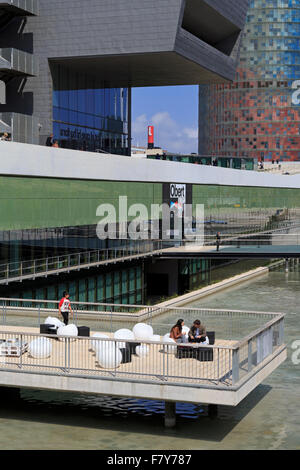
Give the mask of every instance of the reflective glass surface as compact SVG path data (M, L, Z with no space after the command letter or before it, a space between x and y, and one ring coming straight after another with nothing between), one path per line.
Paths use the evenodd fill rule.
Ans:
M226 156L250 156L266 160L300 160L300 107L292 104L292 82L300 77L300 0L251 0L244 35L242 39L240 61L234 83L206 86L200 86L200 108L199 153Z
M96 77L87 76L84 72L79 73L60 65L56 65L52 67L53 85L53 127L54 139L58 141L59 147L81 150L122 154L128 155L128 88L102 88L103 84L99 83Z

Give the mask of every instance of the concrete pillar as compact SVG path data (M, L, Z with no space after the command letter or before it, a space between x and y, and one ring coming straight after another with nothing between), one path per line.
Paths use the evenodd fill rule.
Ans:
M168 428L174 428L176 425L176 403L174 402L165 402L165 427Z
M208 406L208 414L209 418L213 419L217 418L218 414L218 405L215 405L211 404L209 405Z

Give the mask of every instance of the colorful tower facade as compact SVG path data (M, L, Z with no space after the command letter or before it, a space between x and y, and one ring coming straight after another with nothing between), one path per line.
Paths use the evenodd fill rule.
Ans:
M300 79L300 0L251 0L244 32L241 42L239 67L234 82L215 85L199 85L199 153L203 155L230 156L249 156L267 161L300 160L300 106L292 104L293 82Z

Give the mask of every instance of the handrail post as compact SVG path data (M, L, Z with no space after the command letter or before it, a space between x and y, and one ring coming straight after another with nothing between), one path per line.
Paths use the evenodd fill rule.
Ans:
M250 339L248 343L248 372L251 372L253 366L252 359L252 339Z
M262 362L263 358L263 337L262 333L257 336L257 365L258 365Z
M23 335L21 332L20 341L20 357L19 368L22 369L22 355L23 339Z
M70 374L70 346L71 338L68 338L68 371Z
M167 353L167 349L168 347L164 345L163 348L163 380L165 380L165 357Z
M232 351L232 383L233 385L237 383L239 380L239 349L235 349L233 350Z
M220 381L220 350L221 349L217 348L218 354L218 358L217 362L218 372L217 379L218 377L218 384ZM213 352L214 354L214 351Z
M282 318L279 324L279 335L278 342L279 344L277 345L281 346L283 344L284 334L284 318Z

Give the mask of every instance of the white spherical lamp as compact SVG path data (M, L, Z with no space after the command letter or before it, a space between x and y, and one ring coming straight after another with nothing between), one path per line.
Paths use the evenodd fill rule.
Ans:
M91 349L95 351L96 349L96 348L100 347L104 344L108 344L107 343L106 341L102 341L92 340L91 343ZM109 339L109 336L106 335L102 333L96 333L91 336L94 338L98 338Z
M28 349L29 352L32 357L38 359L42 359L50 357L52 352L52 346L51 341L47 338L37 338L30 343Z
M149 341L154 342L160 342L161 340L161 339L160 335L152 335L149 339Z
M120 365L122 361L122 355L120 351L116 346L114 342L113 344L107 341L106 345L100 348L96 348L96 358L100 366L104 369L113 369L120 366Z
M73 341L78 335L78 330L76 326L77 325L71 324L70 325L64 326L58 328L57 333L58 337L64 336L67 337L71 338ZM62 339L64 338L59 338Z
M151 326L144 323L139 323L135 325L133 329L134 336L137 341L149 341L149 339L152 335L153 337L153 329Z
M44 324L52 325L58 328L61 327L65 326L65 324L58 319L54 317L47 317L45 321L44 320Z
M136 346L136 355L141 358L146 357L149 353L150 350L148 346L146 345Z
M188 335L190 331L190 328L186 326L183 326L182 331L183 334Z
M165 351L165 352L170 353L175 353L177 349L176 342L175 340L169 337L168 338L166 334L164 337L164 342L166 343L170 343L174 345L175 346L168 346L164 347Z
M135 339L134 333L131 330L127 329L120 329L114 333L114 338L117 339L121 339L127 341L134 341ZM126 348L126 343L124 342L117 342L117 347L121 349L124 348Z

